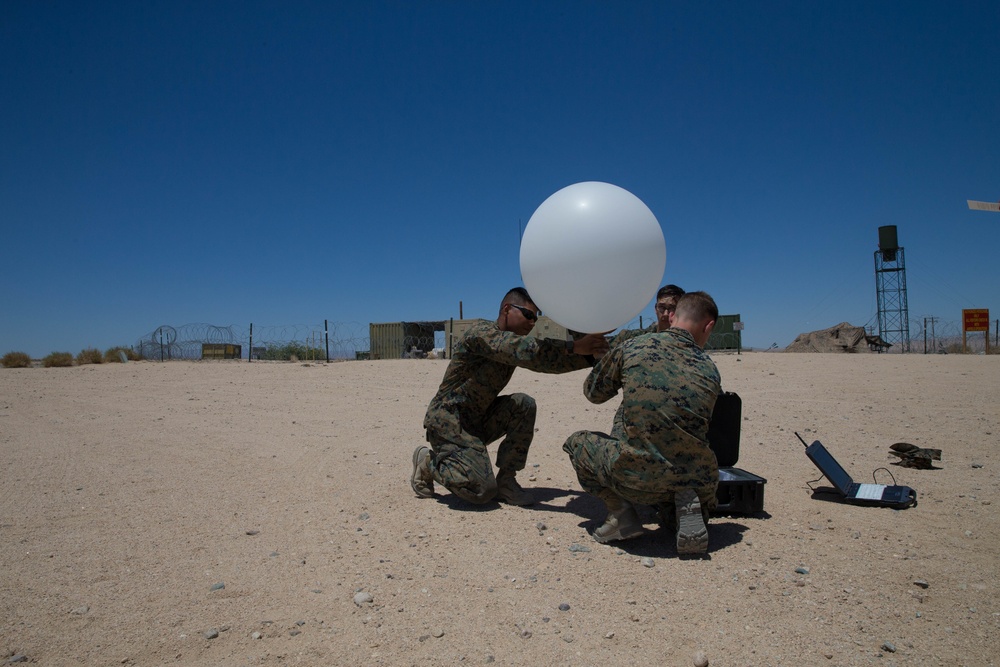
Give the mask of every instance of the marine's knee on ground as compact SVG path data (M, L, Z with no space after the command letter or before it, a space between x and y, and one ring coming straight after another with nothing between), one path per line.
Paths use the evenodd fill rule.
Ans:
M490 502L496 498L498 487L495 479L491 479L485 482L477 484L471 484L461 487L457 487L453 489L449 488L452 493L466 501L475 504L484 504Z
M569 455L570 461L584 490L593 493L602 488L609 488L613 486L610 479L610 462L613 457L613 449L615 442L611 437L599 432L585 431L578 431L569 436L563 446L563 450Z
M518 392L510 395L510 397L516 406L516 411L525 417L530 417L533 423L537 410L537 406L534 398L527 394Z

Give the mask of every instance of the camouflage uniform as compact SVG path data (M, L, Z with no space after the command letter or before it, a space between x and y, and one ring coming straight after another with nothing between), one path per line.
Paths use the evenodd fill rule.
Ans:
M664 332L641 335L611 349L597 364L585 380L584 393L590 402L601 403L610 399L623 389L623 421L621 438L588 431L577 431L568 438L563 448L568 453L584 490L603 498L609 490L628 501L639 504L673 504L675 491L692 487L697 493L705 515L717 506L718 462L708 443L707 434L715 402L721 389L717 366L684 329L671 328Z
M658 323L655 319L653 323L644 328L638 329L623 329L613 336L609 341L609 346L612 348L623 344L627 341L647 333L656 333L658 328Z
M626 329L613 336L609 343L610 348L617 347L630 340L646 333L656 333L658 329L658 322L654 320L652 324L643 329ZM620 405L614 416L611 436L617 439L625 439L624 420L624 405Z
M498 448L496 463L499 470L515 472L524 468L533 434L536 410L534 399L523 393L499 396L517 367L548 373L563 373L590 367L591 358L568 352L564 341L531 337L500 330L495 322L484 320L473 325L457 344L439 389L429 405L424 422L427 440L433 452L430 465L434 480L465 500L476 503L488 502L497 494L497 484L486 448L487 444L506 436Z

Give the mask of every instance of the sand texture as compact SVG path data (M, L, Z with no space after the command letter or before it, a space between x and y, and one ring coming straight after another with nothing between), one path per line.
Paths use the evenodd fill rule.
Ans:
M589 534L604 517L603 504L583 494L560 445L573 430L609 430L616 401L592 406L580 393L585 371L555 377L518 370L507 391L527 391L538 401L537 433L521 482L541 501L532 507L468 506L445 492L435 499L416 499L410 488L411 452L423 440L422 415L445 370L445 360L411 360L331 363L143 362L51 369L0 369L0 659L44 665L644 665L691 666L700 651L711 665L991 665L1000 661L998 442L1000 431L1000 356L747 353L716 356L725 389L741 394L744 415L740 467L767 479L763 514L716 517L710 525L710 553L706 559L681 559L650 509L642 510L649 534L613 545L598 545ZM792 432L823 441L858 482L887 471L919 493L919 506L901 511L844 504L808 488L819 475ZM893 466L888 446L901 440L944 452L934 471Z

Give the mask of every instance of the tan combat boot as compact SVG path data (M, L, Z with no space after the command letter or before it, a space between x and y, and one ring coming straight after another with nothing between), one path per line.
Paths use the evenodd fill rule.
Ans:
M604 524L595 530L593 534L594 539L600 543L629 539L644 534L644 529L633 505L610 490L606 490L597 496L604 500L608 508L608 514Z
M708 547L708 533L698 494L692 489L685 489L676 493L675 497L677 526L677 551L679 555L702 555L707 553Z
M497 476L497 484L498 488L496 498L502 502L518 506L524 506L533 504L534 500L530 493L524 490L516 480L515 473L501 470Z
M418 446L413 453L413 470L411 476L411 486L416 495L423 498L429 498L434 496L433 475L430 468L431 450L425 446Z

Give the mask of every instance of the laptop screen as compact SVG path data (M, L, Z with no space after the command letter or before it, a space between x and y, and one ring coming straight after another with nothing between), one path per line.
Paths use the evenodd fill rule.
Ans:
M820 442L816 441L805 449L808 456L820 470L839 491L846 496L853 481L850 476L840 465L828 451Z

